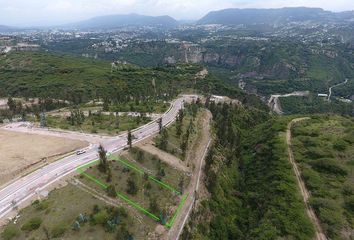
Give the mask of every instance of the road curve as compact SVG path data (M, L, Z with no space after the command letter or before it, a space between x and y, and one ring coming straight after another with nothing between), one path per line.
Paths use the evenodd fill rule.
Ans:
M347 83L348 81L348 79L345 79L345 81L338 84L334 85L329 88L329 91L327 101L331 101L330 100L332 93L332 89L339 86Z
M72 155L64 158L39 169L30 174L19 179L0 190L0 219L3 218L13 210L14 206L17 206L34 196L53 183L67 175L74 172L76 168L91 161L97 159L97 145L92 145L85 154L79 155ZM108 153L114 153L123 150L127 145L127 134L125 133L115 137L112 139L103 139L101 143L104 146ZM184 101L188 101L191 96L184 96L172 102L170 109L162 116L162 122L164 126L171 124L175 119L179 111L183 106ZM147 138L158 132L158 124L156 120L132 131L134 137L133 144L134 144Z

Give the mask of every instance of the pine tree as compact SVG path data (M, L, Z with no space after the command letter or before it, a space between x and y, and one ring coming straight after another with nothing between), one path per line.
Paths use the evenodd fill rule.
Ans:
M101 144L98 149L99 157L99 165L98 167L100 171L106 173L109 167L108 164L108 162L106 154L107 152Z
M132 147L132 134L130 129L128 130L127 139L127 145L128 143L130 150Z
M158 121L159 130L159 134L161 134L163 129L162 118L159 118Z

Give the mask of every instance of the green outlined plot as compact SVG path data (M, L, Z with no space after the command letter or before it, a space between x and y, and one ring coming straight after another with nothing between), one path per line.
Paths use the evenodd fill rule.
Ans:
M161 217L155 215L145 208L140 204L121 192L116 191L116 196L124 201L128 204L155 221L160 223L165 222L167 223L163 224L170 229L172 227L176 219L189 195L188 193L184 194L184 195L168 184L164 182L159 180L133 164L126 161L118 157L109 156L109 160L117 162L122 166L130 169L141 175L147 174L150 181L171 192L176 195L180 196L181 200L177 208L172 215L173 216L168 216L166 221L162 221ZM88 163L77 168L76 171L82 176L88 179L96 184L105 190L109 187L100 180L93 176L85 172L90 167L98 164L99 160L95 160Z

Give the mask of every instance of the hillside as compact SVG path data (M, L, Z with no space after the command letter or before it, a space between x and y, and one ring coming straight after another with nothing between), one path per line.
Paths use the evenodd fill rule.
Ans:
M354 141L353 118L348 118L337 116L313 116L312 119L296 123L292 130L294 157L300 167L307 189L311 192L310 203L315 211L325 232L329 239L353 239L354 203L354 191L353 184L354 176L353 172L354 166L353 156L354 152Z
M233 106L226 104L216 106L212 104L208 107L213 114L215 134L215 141L206 159L206 185L210 196L201 201L199 207L193 211L190 223L185 230L182 239L292 239L311 240L314 235L314 229L305 212L305 206L300 197L295 177L286 152L285 131L288 118L271 119L267 113L252 109L247 109L240 106Z
M109 29L121 27L126 26L148 26L163 27L168 28L175 27L179 24L176 20L171 17L167 16L155 16L157 17L134 14L129 14L125 15L115 15L101 16L93 18L80 22L72 24L73 27L84 29Z
M318 8L313 8L297 7L295 8L267 9L226 9L218 11L214 11L209 13L198 21L198 24L212 24L235 25L244 24L246 25L259 24L280 25L292 22L302 22L311 21L321 23L341 21L348 21L354 17L354 12L349 12L335 13L331 12Z
M15 30L17 29L15 28L3 25L0 25L0 32L11 32Z
M39 52L36 53L30 52L25 53L12 53L5 57L0 57L0 95L4 96L47 97L71 100L78 102L90 100L100 97L102 98L107 97L114 101L121 102L126 100L131 97L136 98L145 97L143 98L156 97L164 95L169 98L175 95L185 88L192 87L195 75L201 68L197 66L182 66L178 69L174 67L168 68L144 68L134 67L133 65L119 66L112 71L110 62L98 60L90 60L62 55L58 55ZM155 84L152 83L154 78Z
M338 46L330 46L325 49L321 48L315 44L311 45L297 42L276 40L270 41L252 41L223 39L217 41L199 45L175 44L168 44L162 41L149 43L144 43L134 44L121 51L118 55L128 61L143 65L156 65L166 63L183 63L188 62L206 65L222 76L224 80L236 84L241 80L245 81L247 90L255 91L261 94L288 93L295 91L301 91L308 90L316 93L327 92L330 86L343 81L345 78L354 79L354 68L351 57L347 56L347 52L352 50L351 49ZM336 94L347 98L351 98L353 86L349 84L335 89Z

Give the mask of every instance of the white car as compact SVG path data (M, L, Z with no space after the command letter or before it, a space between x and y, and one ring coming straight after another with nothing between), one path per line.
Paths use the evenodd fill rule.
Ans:
M78 150L77 152L76 150L76 155L81 155L87 152L85 151L87 150Z

